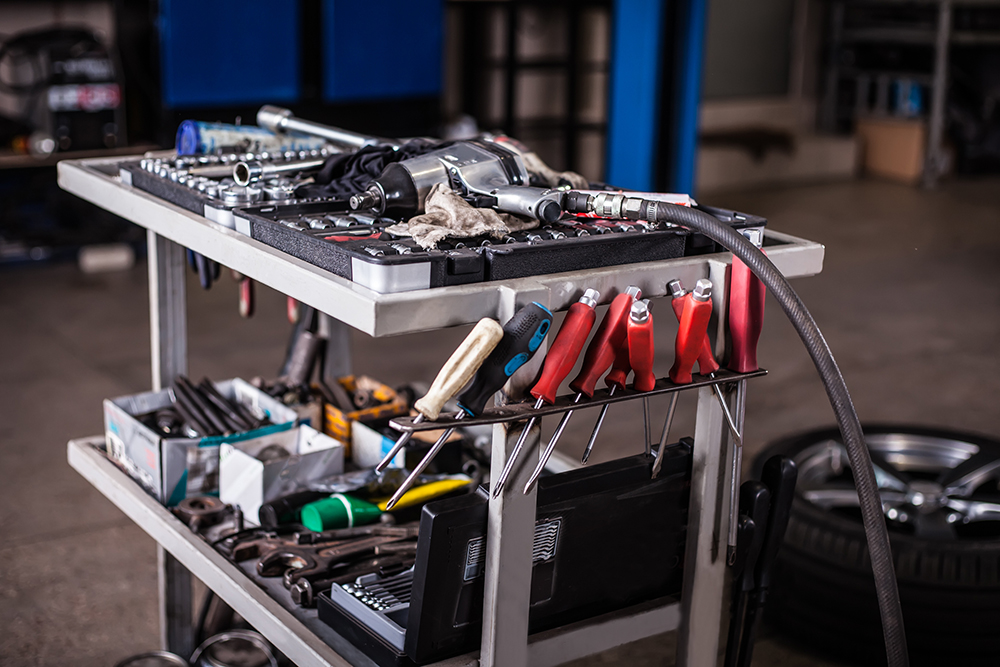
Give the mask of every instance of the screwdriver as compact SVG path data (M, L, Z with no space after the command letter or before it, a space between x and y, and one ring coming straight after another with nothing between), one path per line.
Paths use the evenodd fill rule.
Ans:
M509 378L530 359L540 346L551 326L552 313L538 302L532 302L518 311L503 328L502 338L478 369L471 384L460 396L458 403L461 410L453 416L456 420L481 414L489 398L503 387ZM394 506L438 453L456 427L452 427L445 431L402 484L386 505L387 510Z
M728 317L732 352L728 363L729 370L743 373L757 370L756 347L762 329L765 298L765 286L738 257L733 257L731 269ZM736 383L736 424L734 428L738 431L732 462L730 500L732 505L739 487L742 465L742 434L744 426L747 380L742 380ZM733 556L736 537L734 530L731 526L728 538L730 561ZM727 418L732 425L732 419L727 412Z
M419 413L412 423L417 424L427 419L433 421L437 419L444 404L460 391L479 368L483 361L496 347L504 335L504 331L497 321L489 318L483 318L475 326L442 367L425 396L415 402L414 407ZM376 467L376 472L382 472L410 439L414 432L409 430L399 438L389 452Z
M650 391L655 387L656 379L652 370L655 350L654 346L653 325L653 319L650 310L648 300L633 303L630 313L630 318L627 324L627 346L630 364L634 374L633 390L644 392ZM644 396L643 401L644 433L645 454L650 454L649 421L649 398Z
M698 355L699 373L713 380L720 367L714 357L707 330L702 340L702 346ZM673 296L671 306L679 322L683 311L685 298L689 299L694 297L685 291L679 280L673 280L668 283L668 288ZM742 442L740 431L735 422L720 388L716 383L712 388L723 410L729 428L737 442Z
M671 397L659 442L656 456L652 470L652 478L656 478L662 466L662 462L679 396L679 392L674 392ZM701 374L710 376L720 368L714 358L709 340L706 332L697 360ZM687 293L680 280L676 279L667 282L667 289L671 296L671 306L676 318L680 322Z
M617 349L623 345L627 334L626 325L629 310L633 301L641 296L641 290L633 285L627 287L625 292L616 296L612 301L606 314L588 347L580 373L570 384L570 388L578 392L573 403L577 403L585 396L592 398L597 381L615 360ZM574 411L569 409L563 416L524 489L525 494L530 492L545 466Z
M554 402L559 385L573 368L594 325L596 318L595 306L600 295L597 290L587 289L582 297L570 307L562 325L544 360L541 377L529 392L536 400L535 411L544 404ZM492 490L493 498L498 496L514 466L529 432L539 418L533 415L522 431L516 444L500 476Z
M693 380L691 371L703 348L703 340L707 334L707 329L712 310L711 297L712 285L709 280L699 279L689 299L685 297L675 344L675 361L669 373L670 380L676 384L690 384Z

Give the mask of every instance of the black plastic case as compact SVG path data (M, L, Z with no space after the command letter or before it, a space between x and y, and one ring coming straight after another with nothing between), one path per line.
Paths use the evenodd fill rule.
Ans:
M529 631L534 633L680 592L691 461L691 440L686 438L666 452L660 477L650 480L652 458L640 455L541 478L538 487L536 528L533 555ZM397 650L361 621L332 602L328 594L319 596L319 617L358 646L382 667L429 663L472 650L479 646L483 597L488 496L482 488L477 493L428 504L423 510L409 606L405 620L405 653Z

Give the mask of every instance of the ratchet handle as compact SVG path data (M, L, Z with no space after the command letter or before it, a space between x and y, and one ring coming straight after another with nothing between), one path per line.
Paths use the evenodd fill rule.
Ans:
M494 350L504 335L504 330L497 321L489 318L483 318L475 326L439 371L426 395L415 402L414 408L432 422L437 419L445 403L461 390L479 368L488 355Z
M579 374L570 384L570 388L589 397L593 396L597 381L614 362L618 349L623 345L626 337L626 322L634 298L632 294L626 292L616 296L613 300L586 352L583 366Z
M702 347L697 360L699 367L700 374L704 375L708 375L719 370L720 366L715 359L710 340L706 329L706 334L703 340ZM683 296L676 297L671 300L671 306L677 320L680 321L683 308Z
M459 398L459 407L470 416L479 415L492 395L501 389L510 377L533 356L543 341L552 324L552 313L538 302L532 302L517 312L503 328L502 338L477 371L470 387L463 392Z
M545 358L540 378L530 391L534 398L541 399L550 404L554 402L560 384L573 368L581 352L596 319L596 313L593 307L581 302L572 304L561 327Z
M689 293L683 297L684 302L675 344L675 361L669 373L670 380L676 384L687 384L692 382L692 368L700 352L703 348L703 340L707 335L707 329L712 311L712 305L711 300L701 301L695 299L693 295Z
M650 312L645 322L638 322L634 319L630 319L627 326L627 347L630 364L634 373L634 389L638 391L650 391L654 388L656 380L653 372L654 350L653 323L652 315Z
M764 285L739 258L734 257L731 268L730 288L728 316L731 342L731 353L728 364L730 370L742 373L750 372L758 370L757 353L757 345L762 330L766 289Z

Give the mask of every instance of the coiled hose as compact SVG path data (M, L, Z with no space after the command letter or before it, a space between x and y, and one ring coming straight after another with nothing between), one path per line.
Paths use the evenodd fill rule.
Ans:
M876 480L860 422L840 370L825 339L810 313L787 280L768 258L740 233L705 212L693 208L627 196L620 193L605 193L595 196L570 191L566 197L566 210L573 212L596 212L601 216L675 224L704 235L723 246L744 262L774 295L806 347L820 375L836 417L844 441L855 480L874 577L889 667L907 667L909 663L902 615L889 540Z

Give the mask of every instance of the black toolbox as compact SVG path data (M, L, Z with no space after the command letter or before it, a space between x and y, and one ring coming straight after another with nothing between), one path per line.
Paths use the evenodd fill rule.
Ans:
M691 463L691 440L686 438L666 452L661 475L650 480L652 457L639 455L540 478L538 489L528 631L535 633L644 602L680 594ZM383 667L424 664L477 649L480 641L485 566L488 493L482 487L476 493L431 503L423 508L412 587L392 597L392 603L381 610L342 600L351 597L351 584L318 596L319 617ZM377 583L369 580L358 585L377 590Z

